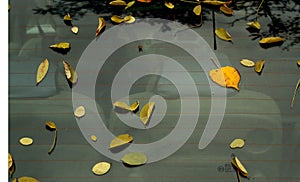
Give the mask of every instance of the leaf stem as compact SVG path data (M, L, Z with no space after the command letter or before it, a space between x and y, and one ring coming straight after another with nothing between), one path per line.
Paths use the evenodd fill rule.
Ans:
M296 85L293 96L290 107L293 108L295 98L300 85L300 79L299 79Z
M258 7L256 11L256 22L258 18L258 14L261 7L264 2L264 0L262 0Z
M48 154L51 154L56 145L57 137L57 130L55 130L54 133L53 143L52 144L50 150L49 148Z

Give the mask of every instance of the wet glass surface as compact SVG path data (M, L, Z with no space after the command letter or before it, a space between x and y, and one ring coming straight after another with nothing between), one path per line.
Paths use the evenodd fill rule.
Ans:
M299 1L265 1L260 9L258 20L263 28L258 32L247 29L246 23L254 20L259 1L232 1L233 16L226 16L215 6L203 5L202 23L200 27L200 18L192 13L194 4L174 0L175 9L170 10L164 6L164 1L154 1L148 4L137 1L134 6L125 10L111 6L108 1L80 0L16 0L10 1L9 20L9 151L15 160L16 170L11 179L23 176L31 176L45 182L56 181L148 181L166 182L199 181L238 181L235 170L231 164L231 158L236 155L249 171L249 181L300 181L300 131L300 99L297 91L293 108L290 105L299 76L299 68L296 63L300 58ZM217 69L216 65L209 58L215 58L221 66L231 66L236 68L241 75L240 92L230 88L225 89L210 81L208 68ZM108 149L111 136L105 135L108 131L114 135L128 133L134 137L134 141L122 151L114 153ZM148 154L148 164L136 167L127 167L119 161L121 155L139 150ZM118 113L113 106L115 100L124 100L128 105L139 99L140 105L138 113ZM139 120L139 114L142 108L149 100L154 101L156 105L148 126L143 126ZM203 148L199 149L199 140L208 140L210 134L203 136L205 132L211 133L217 129L216 118L211 128L206 128L209 118L222 115L220 128L209 144ZM64 74L63 59L78 70L78 83L71 88ZM261 75L257 74L254 69L241 66L240 61L243 57L254 61L267 60ZM46 78L37 86L35 82L38 65L47 57L50 65ZM51 155L47 153L52 143L54 133L45 129L45 121L55 121L58 129L57 144ZM286 39L282 44L264 48L258 42L261 37L279 36ZM106 161L112 164L110 171L102 176L94 175L91 170L93 165L101 161ZM213 26L214 20L216 28L225 28L232 36L232 42L223 41L217 38L214 45ZM123 16L131 14L138 19L135 23L118 25L111 22L110 17L115 14ZM65 54L54 51L48 47L59 42L70 42L72 48ZM68 12L73 19L71 24L80 27L76 36L62 19ZM76 119L73 113L78 103L86 106L86 115L81 119ZM235 138L245 139L246 145L241 149L230 149L229 144ZM103 17L107 25L101 36L95 37L99 17ZM34 142L29 146L22 146L18 140L25 136L33 138ZM161 145L149 149L142 146L161 141ZM89 137L94 134L98 136L97 142L92 142ZM185 142L176 149L172 147L186 138ZM162 140L169 134L174 134L172 140ZM215 96L218 108L212 111ZM155 22L145 21L145 18L157 18ZM178 124L180 117L184 117L183 125ZM164 42L159 35L168 35ZM145 35L145 38L133 41L137 37ZM172 39L184 44L175 45ZM88 96L89 91L96 94L92 97ZM144 27L137 26L142 22L146 23ZM129 26L133 27L133 31L127 31ZM217 95L224 90L226 95ZM221 106L225 98L224 111ZM152 74L140 76L143 72ZM113 28L118 33L112 35ZM187 82L189 77L195 82ZM96 108L88 108L91 104ZM96 69L102 63L101 69ZM196 57L190 53L197 53ZM120 94L113 96L115 92ZM193 93L196 88L197 94Z

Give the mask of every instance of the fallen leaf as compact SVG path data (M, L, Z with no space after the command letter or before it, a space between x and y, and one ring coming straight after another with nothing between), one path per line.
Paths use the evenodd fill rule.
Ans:
M17 182L17 178L15 178L11 181L13 182Z
M150 0L136 0L139 2L146 3L150 3L152 1Z
M230 34L223 28L218 28L215 30L215 34L221 39L227 41L232 41L232 38Z
M235 139L231 142L230 147L230 148L234 149L235 148L242 148L245 144L245 140L237 138L238 139Z
M298 66L300 66L300 60L298 60L297 63Z
M76 26L73 26L71 29L71 31L75 34L77 34L79 30L80 29Z
M259 75L262 71L265 63L265 60L261 60L255 63L254 71L255 70Z
M251 67L255 66L255 63L252 61L248 59L243 59L239 62L244 66L247 67Z
M134 23L135 22L135 18L134 17L130 15L131 16L125 16L124 18L124 22L127 23Z
M166 2L166 0L164 4L167 8L172 9L174 8L174 5L170 2Z
M83 117L85 114L85 110L84 106L80 106L76 108L74 112L74 115L79 118Z
M19 178L16 180L19 182L40 182L38 180L32 177L24 176Z
M134 112L138 109L139 105L139 101L134 102L131 106L129 106L125 103L123 102L115 101L113 105L118 108L126 110L133 112Z
M56 129L56 124L52 121L48 121L45 123L46 127L47 127L51 130L56 130L57 128Z
M71 21L72 19L69 13L66 13L68 14L64 16L63 19L65 21Z
M248 177L248 173L244 166L243 165L237 157L233 157L231 162L237 169L244 177Z
M114 14L111 18L111 22L112 21L115 23L121 23L125 20L119 16L115 15Z
M229 15L233 15L233 10L230 8L225 4L224 4L220 6L220 12L221 10L224 14Z
M129 143L133 141L133 137L131 135L127 134L122 134L118 136L111 141L110 145L110 149L121 146L125 144Z
M292 99L291 104L290 108L291 107L292 109L294 105L294 101L298 90L300 86L300 79L299 79L296 85Z
M97 141L97 136L93 135L92 136L91 134L90 139L95 142Z
M278 37L267 37L262 39L258 42L261 44L267 44L280 42L284 41L284 38Z
M12 167L13 163L13 159L10 153L8 153L8 169Z
M24 137L19 140L20 144L21 144L25 146L31 145L33 143L33 139L28 137Z
M147 125L151 116L152 113L155 106L155 103L154 102L150 102L146 104L145 104L141 110L140 114L140 118L141 122L145 125Z
M9 169L9 174L10 178L11 178L15 171L15 165L13 164Z
M261 29L261 26L259 22L258 21L254 21L252 22L248 22L247 25L252 28L259 30Z
M109 4L111 5L120 6L126 6L127 4L125 1L121 0L115 0L113 2L112 0Z
M46 58L45 60L41 62L37 70L36 79L36 85L38 85L45 77L48 71L49 66L49 62Z
M56 124L52 121L47 121L45 124L46 128L51 131L54 131L54 135L52 144L49 150L48 149L48 154L51 154L54 149L56 145L57 137L57 129Z
M125 154L121 159L122 162L128 165L132 166L136 166L145 164L147 161L147 156L143 153L137 152L133 152L131 153Z
M107 162L100 162L96 164L92 167L92 172L97 175L103 175L105 174L110 170L111 164Z
M203 3L213 5L218 5L216 6L220 5L223 5L227 3L225 2L214 0L205 0L200 2Z
M8 5L8 10L9 12L11 7L9 3Z
M193 11L198 17L201 13L202 9L201 5L198 5L193 8Z
M70 43L66 42L61 42L56 44L50 45L50 48L61 49L69 49L70 47Z
M77 74L73 67L65 61L63 61L63 62L65 73L66 76L69 81L74 84L77 82L78 78Z
M125 8L125 10L129 8L135 4L135 1L132 1L128 3L127 4Z
M236 68L230 66L227 66L219 68L215 69L212 69L209 74L212 81L223 87L233 88L239 91L240 74Z
M105 20L102 18L98 18L98 26L96 30L96 35L95 33L96 37L99 36L102 30L106 25Z

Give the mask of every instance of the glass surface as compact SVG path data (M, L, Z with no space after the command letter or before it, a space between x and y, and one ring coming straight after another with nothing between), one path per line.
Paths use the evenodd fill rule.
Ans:
M299 67L296 62L300 59L300 41L299 25L300 6L299 1L265 1L260 8L258 19L261 25L261 30L256 32L247 28L247 22L254 21L260 1L232 1L233 16L223 15L218 6L202 4L202 16L195 16L192 11L196 4L180 1L172 1L176 7L172 10L164 7L164 1L154 1L150 3L137 2L127 10L109 5L109 1L77 0L10 0L9 21L9 153L13 156L16 170L10 180L24 176L31 176L43 182L58 181L68 182L95 181L153 181L157 182L208 181L238 181L235 168L231 164L232 157L237 155L248 171L250 181L300 181L300 155L300 96L297 91L293 107L290 107L295 88L299 77ZM170 142L163 143L162 147L143 151L143 147L138 148L149 155L149 161L144 166L129 167L99 151L98 148L120 158L122 152L136 152L132 146L140 146L158 141L169 135L177 126L182 114L187 122L178 131ZM231 66L236 68L241 76L240 91L229 88L224 89L210 80L209 71L197 62L199 57L213 69L218 67L209 59L214 56L221 66ZM191 38L190 34L186 34L187 29L196 33L202 42L198 51L205 54L195 58L187 51L195 48L192 44L186 47L175 45L171 42L155 39L155 35L166 33L182 38L182 42L198 40L196 36ZM76 96L79 86L94 84L90 90L95 93L94 99L97 111L86 107L86 115L81 119L74 117L75 103L90 104L83 91L80 96ZM134 137L134 142L116 151L109 151L109 137L99 136L106 132L98 124L103 121L106 129L114 135L128 133ZM120 113L113 107L112 90L116 85L120 94L128 98L127 105L139 100L140 104L138 112ZM210 132L217 128L217 123L210 128L205 128L210 117L224 114L220 128L210 143L202 149L198 147L200 139L207 140L203 134L206 130ZM147 22L155 28L144 30L145 35L153 30L154 34L143 39L132 41L137 34L143 35L139 28L129 33L125 28L143 22L144 18L157 18L157 22ZM88 65L82 70L78 70L78 82L71 89L64 72L63 59L74 67ZM132 14L137 20L132 24L123 23L116 36L108 36L114 27L118 26L110 21L110 17L116 14L123 16ZM139 114L142 108L150 100L155 101L156 106L149 121L149 125L144 127L139 120ZM239 62L244 58L255 61L266 60L262 73L258 74L251 68L244 67ZM36 73L39 65L46 57L49 61L49 70L43 81L36 87ZM222 100L213 89L225 91L225 113L220 109L212 111L213 95ZM101 176L94 175L91 170L93 165L101 161L106 161L112 164L109 172ZM232 41L228 42L217 38L214 45L213 23L218 28L224 28L232 35ZM258 43L261 37L280 36L286 40L281 44L276 44L266 48ZM48 151L53 141L54 133L45 128L45 121L54 121L57 126L57 145L49 156ZM48 47L60 42L70 42L71 48L65 55ZM166 149L170 149L186 136L188 140L177 149L169 152L164 158L153 162ZM240 149L232 149L228 146L234 138L245 139L245 146ZM95 37L99 17L104 17L107 27L99 36ZM62 20L68 12L72 18L72 25L80 27L78 34L71 33L71 26ZM19 139L26 136L35 140L31 146L21 146ZM168 65L166 56L183 67L184 71L179 71ZM192 126L195 108L200 107L195 126ZM96 60L104 66L97 72L92 63ZM117 79L122 79L122 83L114 82L122 67L125 74ZM95 118L96 127L84 121L87 117ZM93 48L94 60L86 60L87 54ZM136 63L127 68L123 68L133 60L142 62L141 66ZM96 143L88 138L94 134L98 137ZM195 83L184 82L187 74ZM156 26L160 26L167 19L169 23L156 30ZM138 77L144 71L154 73ZM192 87L197 90L197 98L191 91ZM95 82L82 79L96 77ZM102 59L104 54L112 53L106 59ZM186 134L188 127L193 127L190 133ZM131 41L121 46L121 41ZM105 47L100 50L94 46ZM168 73L169 77L159 73ZM129 93L125 92L128 85ZM161 55L166 57L158 57L154 55ZM173 27L181 31L176 32ZM123 122L122 117L128 119ZM99 115L101 120L96 120Z

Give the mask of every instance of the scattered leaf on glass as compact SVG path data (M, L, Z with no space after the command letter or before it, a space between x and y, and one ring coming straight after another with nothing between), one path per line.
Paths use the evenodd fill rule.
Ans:
M112 0L109 4L111 5L118 6L126 6L127 4L125 1L121 0L115 0L113 2Z
M97 141L97 136L93 135L92 136L91 134L90 139L95 142Z
M38 180L32 177L24 176L23 177L17 178L17 182L40 182Z
M130 15L131 16L125 16L124 18L124 22L126 23L130 23L128 24L133 23L134 23L136 19L132 16Z
M119 135L112 140L110 144L110 149L118 147L131 142L133 141L133 137L131 135L127 134L122 134L120 135Z
M237 157L233 157L231 162L237 169L244 177L248 177L248 173L245 167L244 166Z
M164 4L167 8L172 9L174 8L174 5L170 2L166 2L166 0Z
M212 80L213 81L219 85L223 87L233 88L239 91L240 74L236 68L230 66L226 66L216 69L212 69L209 73L209 75Z
M107 162L100 162L96 164L92 167L92 172L97 175L102 175L106 174L109 170L111 166L111 164Z
M63 49L69 49L70 47L70 43L68 42L61 42L56 44L50 45L50 48Z
M129 106L125 103L123 102L117 101L113 103L114 106L118 108L134 112L138 109L139 105L139 101L134 102L134 103Z
M215 30L215 34L218 35L216 36L222 40L228 41L232 41L232 38L230 34L223 28L218 28Z
M135 4L135 1L132 1L128 3L127 4L125 8L125 10L129 8Z
M259 30L261 29L261 26L259 22L258 21L254 21L252 22L248 22L247 25L252 28Z
M20 144L21 144L25 146L31 145L33 143L33 139L28 137L24 137L19 140Z
M247 67L254 67L255 65L255 64L252 60L246 59L241 59L240 63L244 66Z
M57 137L57 129L56 124L52 121L47 121L45 124L46 128L51 131L54 131L54 135L52 144L49 150L48 149L48 154L51 154L54 149L56 145Z
M214 5L218 6L219 5L223 5L227 3L225 2L214 0L203 0L205 1L201 1L201 3L210 4L210 5Z
M102 18L98 18L98 26L96 30L96 35L95 33L96 37L99 36L102 30L106 25L105 20Z
M198 5L194 7L193 10L194 14L198 16L201 14L202 9L201 5Z
M298 60L297 63L298 66L300 66L300 60Z
M293 108L294 105L294 101L298 90L300 86L300 79L298 79L298 81L294 90L294 92L291 103L290 107Z
M13 159L10 153L8 153L8 170L11 166L12 168L13 163Z
M83 117L85 114L85 110L84 106L80 106L76 108L74 112L74 115L79 118Z
M246 140L237 138L233 140L230 145L230 148L234 149L235 148L240 148L244 147L245 143L245 141Z
M261 44L267 44L280 42L284 41L284 38L278 37L267 37L262 39L258 42Z
M65 15L63 19L65 20L63 21L71 21L72 19L69 13L66 14L68 15Z
M221 10L224 14L229 15L233 15L233 10L230 8L225 4L224 4L220 6L220 12Z
M145 164L147 161L147 156L143 153L137 152L133 152L131 153L125 154L121 159L122 162L128 165L133 166L137 166Z
M79 30L80 29L76 26L73 26L71 29L72 33L77 34Z
M124 22L124 18L121 17L116 15L114 15L111 17L111 21L113 21L115 23L120 23Z
M142 123L146 126L148 123L154 109L155 105L155 103L154 102L150 102L146 104L145 104L141 110L140 115L140 119Z
M77 82L78 78L77 74L75 70L70 64L65 61L63 61L64 68L65 74L67 78L71 83L75 84Z
M36 85L38 85L45 77L48 71L49 66L49 62L46 58L45 60L41 62L37 70L36 79Z
M257 61L255 64L254 70L259 74L262 72L265 62L265 60L259 60L261 61Z

